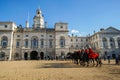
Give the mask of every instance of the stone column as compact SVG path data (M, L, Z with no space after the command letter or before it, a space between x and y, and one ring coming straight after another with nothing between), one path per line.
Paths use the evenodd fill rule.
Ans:
M102 39L100 39L99 44L98 44L101 49L103 48L103 43Z
M107 43L109 50L111 48L110 41L109 37L108 39L107 37Z
M115 48L118 48L118 45L117 38L114 38L115 46Z
M31 41L32 40L28 39L28 48L31 49Z
M27 51L28 55L28 60L30 60L30 55L31 51Z
M38 40L38 47L40 50L41 46L40 48L41 44L41 40Z

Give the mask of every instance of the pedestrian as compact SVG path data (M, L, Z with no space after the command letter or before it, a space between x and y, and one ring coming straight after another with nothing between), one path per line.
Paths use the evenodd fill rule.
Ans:
M118 64L118 54L116 54L115 59L115 63Z
M107 52L107 54L108 64L110 64L110 53Z

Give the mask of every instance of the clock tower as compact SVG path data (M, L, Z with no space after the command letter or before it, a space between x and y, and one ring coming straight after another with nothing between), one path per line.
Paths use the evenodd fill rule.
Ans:
M34 23L33 28L37 29L36 28L38 29L39 28L44 28L44 18L40 9L37 9L36 11L36 15L34 17Z

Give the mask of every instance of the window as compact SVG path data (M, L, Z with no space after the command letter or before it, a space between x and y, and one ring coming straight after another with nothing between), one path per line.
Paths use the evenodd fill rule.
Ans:
M41 48L45 47L44 46L44 42L45 41L41 40Z
M38 38L37 37L33 37L31 41L32 46L31 44L32 48L38 48Z
M19 48L20 44L20 42L18 40L16 43L16 48Z
M106 38L102 38L103 48L107 48L107 39Z
M62 28L63 28L63 26L59 27Z
M1 43L2 47L2 48L6 48L8 43L8 39L5 35L4 37L3 35Z
M33 39L33 47L36 48L37 46L37 40L35 39Z
M49 37L52 37L52 35L49 35Z
M73 40L74 39L71 39L71 43Z
M110 44L111 48L115 48L115 43L113 38L110 38Z
M1 55L2 58L6 56L5 55L3 52Z
M28 35L25 36L28 37Z
M76 43L78 40L79 39L76 39Z
M17 35L17 37L20 37L20 35Z
M3 26L6 28L7 28L7 25Z
M78 45L76 45L76 48L78 48Z
M52 40L50 40L49 43L49 47L52 48Z
M44 37L44 35L41 35L41 37Z
M60 39L60 46L63 47L65 46L65 39L66 38L62 37Z
M28 48L28 40L25 40L25 48Z

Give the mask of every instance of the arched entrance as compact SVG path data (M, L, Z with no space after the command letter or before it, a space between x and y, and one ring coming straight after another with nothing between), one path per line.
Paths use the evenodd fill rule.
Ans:
M4 52L0 52L0 61L6 60L5 59L5 53Z
M14 59L17 60L21 59L20 58L20 57L19 53L15 53L14 55Z
M40 55L42 61L44 58L44 52L41 52Z
M30 54L30 59L33 60L37 60L38 58L38 52L36 51L32 51Z
M28 60L28 53L26 51L24 54L24 59L27 60Z

